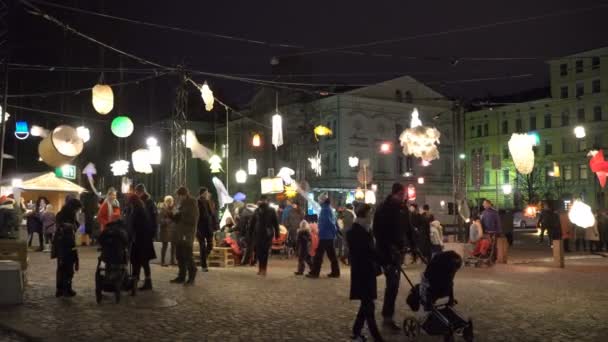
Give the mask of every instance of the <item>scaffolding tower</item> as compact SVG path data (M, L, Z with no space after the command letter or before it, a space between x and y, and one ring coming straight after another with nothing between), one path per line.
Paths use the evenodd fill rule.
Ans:
M178 187L186 186L187 154L185 141L187 126L187 116L186 114L188 102L187 81L185 74L180 73L180 83L177 89L172 119L170 123L170 144L171 150L170 156L171 160L170 167L170 180L165 183L167 187L164 193L174 193Z

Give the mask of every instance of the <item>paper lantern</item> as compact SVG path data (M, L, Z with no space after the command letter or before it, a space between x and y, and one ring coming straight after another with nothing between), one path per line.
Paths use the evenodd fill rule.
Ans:
M127 174L129 170L129 165L131 164L127 161L125 160L118 160L110 164L112 174L115 176L122 176ZM124 190L123 193L125 192Z
M247 196L243 193L241 192L237 192L233 197L234 200L239 202L243 202L245 201Z
M519 173L526 175L531 173L534 167L534 154L533 147L535 144L535 139L532 135L514 133L511 137L508 143L509 150L513 159L515 166Z
M221 208L228 204L233 203L234 199L230 196L222 181L218 178L213 176L212 181L216 190L218 198L219 206Z
M282 167L279 171L276 176L281 178L285 184L286 185L290 185L295 182L294 181L292 177L294 174L295 176L295 171L291 169L286 167Z
M510 195L512 192L512 185L510 184L504 184L502 187L503 194L506 195Z
M419 177L417 180L418 185L419 184L423 184L425 183L425 179L423 177Z
M153 171L150 161L151 160L150 153L148 149L139 149L132 153L132 159L133 167L134 171L141 173L148 174L152 173Z
M128 137L132 134L134 129L134 125L131 119L125 116L118 116L112 120L111 126L111 130L114 135L120 138L124 138Z
M92 92L92 103L95 110L100 114L105 115L109 113L113 109L114 99L112 88L108 85L97 84L93 87Z
M24 140L28 138L30 134L28 125L26 121L16 121L15 126L15 130L14 134L16 138L20 140Z
M41 137L43 138L49 135L49 131L42 127L37 125L32 125L30 129L30 135L36 137Z
M187 148L191 150L192 158L196 158L207 161L213 156L213 151L201 144L198 140L194 131L192 130L187 130L186 134L182 134L181 138Z
M315 138L318 142L318 136L330 136L333 134L331 129L323 125L319 125L315 127L313 131L315 136Z
M365 194L361 188L357 188L354 195L355 199L359 200L363 200L365 198Z
M40 141L38 148L38 152L41 159L48 165L52 167L58 167L70 163L82 152L84 143L77 133L76 129L70 126L62 125L57 127L45 138Z
M241 169L239 169L235 174L236 182L240 184L246 183L247 177L247 173L245 170Z
M604 157L603 150L597 151L592 151L588 154L592 156L589 163L591 171L595 173L597 177L601 187L604 188L606 184L606 178L608 174L608 161L606 161Z
M261 193L264 194L276 194L284 192L284 188L283 181L280 177L265 177L261 179Z
M4 121L1 114L2 112L2 106L0 106L0 123L2 123ZM4 118L7 120L9 120L10 116L11 115L7 112L5 112Z
M436 128L423 126L416 108L413 109L410 127L402 132L399 138L402 147L404 155L412 155L428 162L439 158L439 152L437 147L440 143L440 133Z
M207 83L206 81L201 87L201 96L205 105L205 107L207 111L211 111L213 109L214 101L214 97L213 93Z
M348 162L350 167L353 168L358 166L359 164L359 158L355 156L352 156L348 158Z
M248 162L248 174L251 175L256 175L257 173L257 160L255 159L249 159Z
M316 155L312 157L309 157L308 160L310 163L312 169L318 177L322 175L322 173L321 156L318 150L316 154Z
M253 135L252 142L252 146L255 147L260 147L261 145L261 138L260 134L257 134L257 133Z
M210 167L211 173L219 173L223 171L221 164L222 160L221 159L218 155L214 154L209 160Z
M285 196L290 199L296 197L297 195L297 189L295 184L291 184L293 185L286 185L284 188Z
M365 203L370 204L375 204L376 202L376 197L375 192L371 190L367 190L365 193Z
M575 137L581 139L586 137L586 132L584 127L582 126L576 126L574 129L574 131Z
M385 142L380 145L380 152L384 154L388 154L391 153L392 149L392 145L390 143L386 142Z
M278 147L283 145L283 137L282 122L282 118L281 116L278 112L272 116L272 143L275 147L275 149L278 149Z
M579 200L575 200L568 214L569 220L574 224L578 226L583 228L587 228L592 227L595 223L595 218L592 211L591 207Z
M83 126L80 126L76 128L77 134L83 141L85 143L89 141L90 139L90 131L87 127Z

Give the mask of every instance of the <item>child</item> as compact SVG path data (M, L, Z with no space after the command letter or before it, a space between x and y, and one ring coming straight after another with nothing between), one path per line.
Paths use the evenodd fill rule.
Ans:
M78 254L75 243L75 232L78 227L78 223L76 219L76 214L82 207L81 201L73 198L70 198L56 216L56 230L53 242L53 249L51 253L51 258L57 258L56 285L56 297L74 297L76 294L72 287L72 281L74 272L79 270L79 261Z
M296 248L298 255L298 267L296 272L293 273L296 275L303 275L306 265L308 265L310 271L312 266L312 259L309 250L312 240L311 230L309 225L307 221L302 220L297 231L296 244Z
M431 258L443 250L443 229L439 221L435 220L430 223L430 230L431 250L431 254L432 252Z
M55 214L53 210L53 206L51 204L47 204L45 210L42 214L42 220L44 236L45 243L45 247L44 252L50 252L50 244L52 243L56 228L56 224L55 220L56 220Z
M361 300L359 309L352 330L353 334L352 341L365 341L365 337L361 334L364 323L366 322L374 341L384 341L379 332L375 319L375 308L374 301L377 297L377 291L376 278L380 269L377 263L377 256L375 249L374 242L370 226L371 220L371 207L367 204L362 204L357 208L355 221L350 229L346 234L346 239L350 254L351 277L350 300Z

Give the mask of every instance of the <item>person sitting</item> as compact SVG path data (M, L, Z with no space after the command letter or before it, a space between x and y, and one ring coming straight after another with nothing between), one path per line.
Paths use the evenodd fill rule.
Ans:
M312 267L312 258L310 254L310 247L312 243L312 236L310 227L307 221L302 220L297 231L296 244L296 252L298 256L298 262L297 271L293 273L296 275L303 275L306 265L308 265L310 271Z

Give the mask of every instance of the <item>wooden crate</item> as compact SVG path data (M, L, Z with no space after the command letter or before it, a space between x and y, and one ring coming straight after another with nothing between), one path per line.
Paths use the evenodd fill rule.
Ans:
M234 260L231 248L227 247L214 247L207 259L207 264L211 267L231 267L235 265L235 260Z
M9 260L19 262L21 266L21 270L24 271L27 269L28 263L27 249L27 245L25 241L14 240L10 239L0 239L0 260Z

